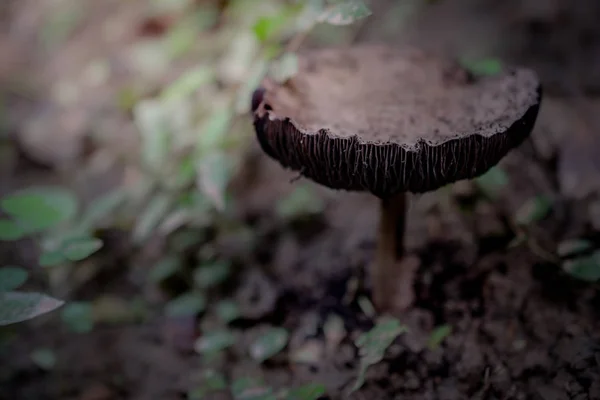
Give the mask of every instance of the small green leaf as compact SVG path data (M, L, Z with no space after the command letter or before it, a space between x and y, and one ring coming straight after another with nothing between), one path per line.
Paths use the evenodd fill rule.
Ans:
M306 185L300 185L290 194L279 201L276 206L276 210L279 217L283 219L292 219L307 215L317 214L323 211L325 207L323 200L319 197Z
M167 303L165 310L166 314L172 317L180 317L197 315L205 310L206 304L206 297L200 293L192 292L188 292L179 296Z
M194 281L197 286L202 289L212 288L222 283L230 276L231 270L231 265L227 262L221 261L203 265L196 269L194 273Z
M216 312L220 320L225 323L229 323L235 320L241 316L241 312L239 306L234 301L230 300L223 300L216 304Z
M93 307L91 303L87 302L73 302L68 304L62 309L61 316L63 321L72 332L77 333L86 333L91 332L94 326Z
M0 326L7 325L31 319L54 310L62 306L64 302L40 293L24 292L8 292L4 293L0 293Z
M151 269L148 275L148 277L151 282L158 283L168 278L173 275L179 270L181 266L181 262L178 256L172 255L167 255L158 261Z
M250 378L242 378L232 382L231 391L235 400L277 400L271 388L267 387L260 381Z
M383 358L386 350L395 340L399 335L407 331L406 327L401 324L397 319L391 318L386 318L378 321L374 328L358 337L355 342L356 346L359 348L360 364L359 375L354 385L351 390L351 393L359 389L364 383L366 374L368 367L380 362Z
M277 354L285 348L289 338L289 334L287 330L283 328L274 327L269 329L250 345L249 351L252 358L257 362L261 363Z
M32 352L30 356L32 360L40 369L47 370L52 370L56 364L57 359L55 354L53 350L46 348L41 348Z
M225 377L221 374L214 370L210 369L203 372L201 378L201 382L198 388L196 388L188 392L188 400L197 400L208 399L207 395L212 392L221 391L227 389L227 383Z
M77 212L78 206L78 199L69 191L55 187L34 187L25 189L7 196L0 200L0 206L7 214L13 218L18 225L28 233L38 233L55 227L73 218Z
M298 71L299 60L297 55L289 52L282 55L280 59L274 62L271 66L270 71L270 75L276 82L280 83L284 83L294 76L295 76Z
M516 214L515 219L518 224L526 226L541 220L548 215L552 208L553 203L551 199L545 196L536 196L526 201L519 209Z
M225 377L221 374L216 371L208 369L203 374L203 382L206 387L210 390L215 391L219 390L223 390L227 388L227 383Z
M62 248L62 252L67 260L74 262L80 261L90 256L102 248L103 244L102 240L96 238L88 237L80 237L71 239L65 242Z
M321 22L326 22L333 25L349 25L360 19L370 16L372 13L363 0L343 0L337 2L331 6L326 8L326 10L319 16L318 21Z
M40 256L38 262L42 267L52 267L67 263L68 261L61 249L55 250L45 250Z
M499 74L503 69L501 61L497 59L493 58L484 58L486 59L475 60L463 59L461 62L464 68L468 69L469 71L475 75L487 76L491 76Z
M134 108L133 113L134 117L134 121L140 133L142 146L141 147L142 160L146 166L155 170L160 171L167 159L171 146L171 136L169 131L168 112L166 105L156 99L140 101Z
M231 109L227 108L222 108L212 113L208 119L204 123L199 130L199 136L197 149L200 156L211 153L215 150L221 148L224 142L225 136L229 129L234 115Z
M296 388L290 391L287 397L287 400L317 400L326 394L326 389L324 385L320 384L309 384Z
M428 346L430 349L434 349L438 347L445 339L447 337L451 334L453 328L449 325L445 324L437 327L431 332L428 342Z
M0 293L11 291L16 289L23 285L27 280L29 275L27 271L21 267L11 266L6 266L4 267L0 267Z
M194 179L196 178L196 171L195 166L196 160L193 153L180 158L178 163L174 177L174 188L185 188L194 183Z
M195 343L194 347L195 351L201 354L212 354L220 352L232 346L235 342L235 335L231 332L227 330L220 330L208 333L207 333L198 338Z
M254 33L259 41L265 42L271 39L275 34L279 32L284 25L286 21L285 16L278 14L278 15L266 17L260 17L254 25L253 28Z
M217 210L222 211L225 209L225 192L231 178L232 171L229 160L225 154L217 151L203 157L199 162L198 168L199 184L201 190L204 195L211 200L213 205Z
M23 229L18 225L14 222L10 220L0 220L0 241L13 241L18 240L24 237L25 233Z
M205 85L214 80L215 76L213 69L204 65L199 65L182 74L179 78L169 85L163 92L161 96L164 100L184 99L191 95Z
M475 179L475 181L480 190L488 197L491 199L496 199L500 193L502 189L508 185L509 181L508 175L501 168L496 166L492 168L482 175Z
M600 280L600 251L596 251L591 255L569 260L564 263L564 270L572 276L578 279L588 282L595 282Z
M366 316L373 318L377 315L376 311L372 303L367 296L361 296L358 298L358 302L359 306Z
M582 239L573 239L567 240L561 242L558 246L557 252L559 256L563 257L572 254L580 253L588 250L592 248L592 244L590 241Z
M84 232L92 230L98 225L104 223L109 217L113 213L127 200L127 191L123 189L116 189L102 196L97 198L89 204L84 211L78 226L80 232Z
M314 27L315 23L319 22L319 17L324 13L325 9L325 0L307 0L303 2L304 6L300 14L295 19L296 24L296 29L301 32L305 32L310 31Z
M257 88L267 72L268 72L269 66L268 62L263 57L254 63L249 72L249 76L237 93L237 96L235 104L235 109L238 114L241 114L249 112L251 107L251 99L253 91Z
M164 218L170 210L173 204L173 199L166 193L160 193L151 198L149 203L138 218L132 234L134 242L139 243L143 242L149 238L154 230Z

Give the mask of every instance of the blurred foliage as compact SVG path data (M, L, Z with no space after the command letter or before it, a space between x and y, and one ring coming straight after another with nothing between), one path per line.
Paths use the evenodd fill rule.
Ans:
M101 230L116 227L127 232L133 246L127 250L153 253L155 257L143 266L143 277L150 286L172 289L168 284L176 280L178 291L164 290L170 297L161 311L168 319L200 318L201 335L193 345L203 362L200 384L188 392L188 399L209 399L212 392L227 391L236 399L280 399L313 400L325 395L325 388L317 383L278 391L251 377L228 381L226 375L213 368L210 362L231 351L240 333L233 322L245 316L237 298L226 296L224 287L238 277L236 261L219 251L218 241L227 235L252 236L257 234L236 216L237 204L230 188L244 165L248 142L254 136L248 119L251 95L265 75L284 83L298 71L298 45L320 25L338 26L351 24L371 15L363 0L333 0L277 1L231 0L223 10L213 3L196 8L191 0L152 0L152 19L160 26L165 25L163 33L143 36L127 53L136 71L136 79L122 86L113 101L130 117L139 135L139 150L122 155L130 180L84 205L71 190L55 187L31 187L1 198L0 241L32 240L36 243L48 293L64 298L76 292L77 285L96 270L85 263L109 246L99 238ZM17 290L28 282L29 270L16 266L0 267L0 325L24 321L62 307L59 318L72 333L88 333L100 322L126 323L145 318L145 309L133 301L104 297L83 301L73 298L66 304L48 295ZM367 369L382 360L388 347L407 329L396 319L380 319L373 329L355 340L362 363L353 391L363 386ZM281 198L272 212L286 221L323 212L325 204L307 185L297 185L292 193ZM292 334L282 326L266 326L244 351L257 366L283 353ZM43 28L45 44L52 49L81 23L80 9L76 8L57 19L50 18ZM600 255L581 254L563 263L564 270L580 280L600 280ZM545 197L536 197L525 203L514 218L523 228L540 221L552 211L553 202ZM495 201L510 182L503 169L496 166L474 181L484 196ZM335 348L346 335L342 318L333 315L323 327L327 342ZM497 59L463 60L463 64L476 74L493 75L503 67ZM37 349L30 356L39 368L50 369L57 363L52 349ZM430 348L438 347L451 332L451 326L441 325L432 332L428 344ZM366 297L359 298L360 307L368 317L376 318L376 313ZM93 76L105 74L106 59L92 65ZM584 253L585 247L563 244L563 252ZM168 83L156 90L156 81L168 76ZM250 248L254 245L251 237L245 243ZM177 70L176 77L166 73Z
M439 347L442 343L452 332L452 327L446 324L442 325L436 327L431 333L427 344L429 349L435 349Z
M361 335L356 339L355 343L359 350L360 362L360 370L356 381L351 390L351 393L361 388L364 383L367 370L370 366L378 363L383 360L387 348L395 341L398 336L407 331L407 328L394 318L382 317L370 331Z

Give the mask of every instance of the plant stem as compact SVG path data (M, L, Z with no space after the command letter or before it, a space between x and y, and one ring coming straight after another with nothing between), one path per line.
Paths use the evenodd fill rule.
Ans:
M406 278L401 263L404 253L404 237L406 221L406 196L403 192L391 197L382 199L380 205L380 215L376 254L371 272L373 300L374 304L379 311L389 311L395 305L396 289L404 285L399 285L398 279ZM412 297L412 293L406 293Z

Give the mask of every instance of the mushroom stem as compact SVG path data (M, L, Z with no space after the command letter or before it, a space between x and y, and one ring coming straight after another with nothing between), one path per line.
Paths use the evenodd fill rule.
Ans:
M404 192L390 197L381 199L379 229L378 234L376 254L371 273L374 305L381 311L389 311L395 306L396 292L398 287L412 287L412 285L399 284L398 280L407 277L403 275L402 260L404 253L404 238L406 219L406 206L407 200ZM409 296L412 301L412 293L400 293L401 297Z

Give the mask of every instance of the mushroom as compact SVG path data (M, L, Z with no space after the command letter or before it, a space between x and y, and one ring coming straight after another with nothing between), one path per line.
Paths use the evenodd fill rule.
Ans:
M328 48L307 51L300 54L297 74L284 83L277 83L266 76L252 97L252 109L256 136L263 151L282 165L322 185L339 190L370 192L380 200L380 216L375 259L371 271L373 304L382 312L407 308L413 300L412 281L404 293L396 293L399 279L412 279L404 260L404 236L406 220L406 193L421 193L431 191L459 180L471 179L483 174L528 137L535 123L542 96L541 86L535 72L524 68L512 68L494 76L475 76L452 59L433 55L414 48L394 48L374 44L338 49Z

